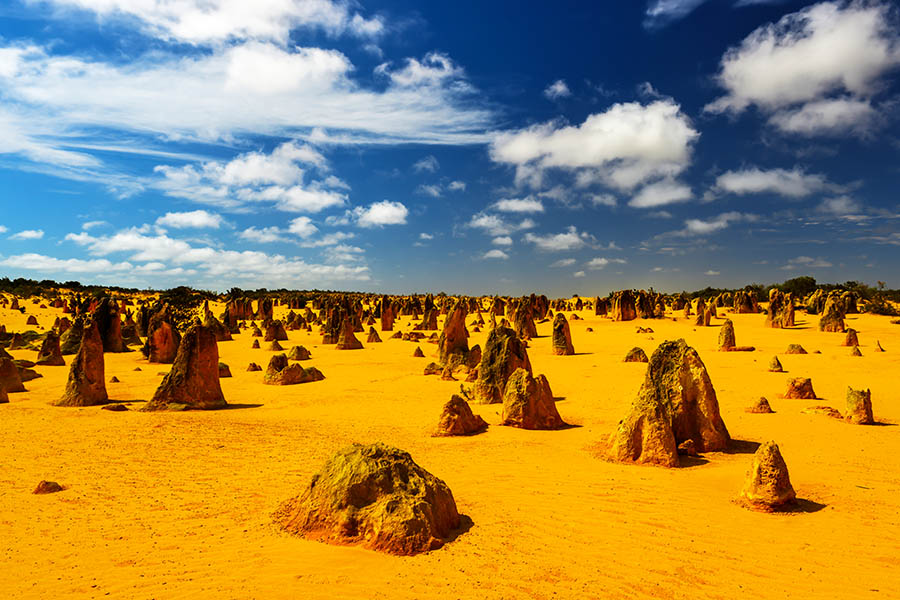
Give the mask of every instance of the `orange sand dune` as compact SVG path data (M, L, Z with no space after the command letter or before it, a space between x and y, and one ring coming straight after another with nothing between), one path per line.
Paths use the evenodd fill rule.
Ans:
M738 344L756 346L755 353L716 353L719 318L708 328L696 328L686 318L615 323L584 311L571 325L576 356L552 356L549 322L540 324L528 350L535 373L547 374L564 420L578 426L560 431L526 431L498 426L500 405L472 407L492 425L485 434L461 438L429 438L443 404L461 384L421 375L437 346L419 342L429 359L411 357L416 344L392 339L354 351L337 351L310 332L289 332L290 343L308 347L325 381L286 387L261 385L262 373L244 371L251 360L265 367L271 352L252 349L248 332L218 346L234 377L221 382L231 410L151 414L49 406L62 392L69 367L37 367L43 375L0 408L3 467L0 473L0 595L4 598L384 598L900 598L900 328L884 317L850 314L847 325L858 329L863 358L851 358L840 334L818 333L815 318L799 314L796 330L764 329L764 315L733 315ZM447 482L472 527L442 549L413 557L397 557L351 547L336 547L285 535L269 524L276 505L299 492L330 453L350 443L377 440L408 450L419 464ZM680 337L696 348L708 367L728 429L739 443L733 453L710 453L691 467L670 469L609 463L596 457L597 449L625 413L642 380L647 365L620 361L635 344L651 353L661 341ZM731 502L741 488L755 443L771 439L779 443L805 513L778 515L751 512ZM135 402L150 399L167 365L147 365L139 352L106 355L106 374L122 381L108 386L110 399ZM885 426L855 426L800 410L812 404L827 404L843 411L846 386L871 387L875 416ZM810 376L821 401L780 400L789 377ZM768 360L793 342L804 344L809 356L780 355L786 374L767 373ZM12 331L25 330L25 315L0 308L0 321ZM746 414L743 408L762 395L770 399L775 415ZM30 494L40 479L56 480L67 489L44 497ZM24 306L47 328L57 312L28 303ZM35 358L35 351L12 351L16 358ZM635 334L636 325L653 327L654 334ZM396 324L405 331L412 325L406 316ZM872 352L877 338L888 352ZM486 332L470 339L483 346Z

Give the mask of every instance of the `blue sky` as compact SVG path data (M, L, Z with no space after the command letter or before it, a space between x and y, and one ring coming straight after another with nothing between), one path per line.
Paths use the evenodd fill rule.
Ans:
M763 0L658 0L626 2L345 2L334 0L8 0L0 8L0 270L8 275L144 287L328 288L397 292L603 294L626 286L673 291L779 281L807 273L822 281L881 280L900 287L900 169L900 10L891 2L810 2Z

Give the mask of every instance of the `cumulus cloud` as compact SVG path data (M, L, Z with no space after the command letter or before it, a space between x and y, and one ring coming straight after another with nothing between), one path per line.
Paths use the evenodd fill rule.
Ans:
M470 220L467 225L469 227L482 230L492 236L506 236L514 232L534 228L536 225L533 220L527 218L517 223L510 223L500 216L482 212L474 215Z
M817 207L817 212L831 216L842 217L852 215L858 215L863 212L863 207L860 202L848 196L837 196L839 197L828 198L822 201Z
M499 246L504 246L508 247L513 245L513 241L511 237L507 236L499 236L492 239L492 244Z
M717 276L721 274L720 271L712 270L707 270L704 274L704 275L709 276Z
M779 268L783 270L795 270L801 268L828 268L834 266L830 262L820 257L798 256L798 257L788 260L786 264Z
M549 266L553 268L558 268L567 267L575 264L576 260L573 258L568 258L562 259L556 261Z
M617 201L616 197L611 194L595 194L590 196L591 203L595 206L603 206L613 208L617 206Z
M611 263L616 264L625 264L628 262L624 259L616 258L597 257L590 260L586 263L587 268L591 270L601 270Z
M685 228L676 233L685 236L699 236L708 235L719 232L729 227L732 223L741 222L753 222L759 219L756 215L733 211L720 214L712 218L707 220L695 218L685 220Z
M465 182L456 180L458 181L452 181L448 184L447 189L451 191L465 191L467 186Z
M622 190L630 190L649 181L682 173L690 165L693 144L699 135L689 119L672 99L661 99L645 105L636 102L615 104L604 112L590 115L580 126L568 126L556 121L533 126L523 130L497 133L490 146L490 157L496 162L515 166L517 183L539 186L547 169L561 169L576 173L577 180L582 186L597 182Z
M345 184L333 176L321 177L327 170L328 166L324 156L310 146L287 141L268 154L253 152L242 154L227 162L210 161L198 165L190 164L181 167L157 166L154 171L162 177L152 184L168 195L234 210L256 203L269 204L282 211L316 213L329 208L343 205L346 201ZM320 175L319 179L306 180L310 170Z
M428 155L413 164L413 169L417 172L425 172L425 171L433 173L439 169L439 161L432 155Z
M93 12L99 20L121 19L139 23L145 33L167 41L194 44L214 44L228 41L250 39L275 41L283 44L288 42L292 30L298 28L320 30L331 36L350 35L371 39L380 36L385 30L385 24L379 16L368 18L351 9L351 3L329 0L314 0L252 3L227 0L181 0L177 2L165 0L43 0L48 4L60 8Z
M592 236L584 232L579 233L575 226L569 226L565 232L556 234L539 235L531 233L526 233L524 237L524 241L534 244L538 250L551 252L576 250L586 246L593 240Z
M586 276L585 271L581 270L573 273L573 277L578 278L582 278Z
M283 230L276 226L260 228L252 226L242 231L239 235L240 239L257 243L270 243L287 241L287 239L283 234Z
M419 234L419 239L424 241L431 240L435 237L431 234L423 232Z
M570 96L571 92L568 86L564 80L559 79L547 87L544 91L544 95L549 99L554 100Z
M87 221L82 224L82 229L86 231L94 228L102 226L109 225L108 221L100 220L93 221Z
M540 200L530 196L525 198L518 198L502 199L496 202L492 206L493 209L501 212L518 213L539 213L544 211L544 207Z
M500 249L492 249L484 254L483 257L485 259L500 259L505 260L509 258L508 254Z
M417 193L430 196L434 198L439 198L441 195L441 187L438 185L428 185L424 184L419 186L416 190Z
M693 198L693 194L690 187L675 180L665 179L645 186L628 202L628 205L634 208L654 208L667 205L686 202Z
M371 204L366 207L358 207L353 210L353 214L357 225L364 228L382 227L388 225L399 225L406 224L409 210L402 203L385 200Z
M114 263L106 259L96 259L88 260L69 258L71 259L61 259L33 253L29 253L9 257L4 260L0 261L0 265L11 268L44 272L75 273L92 273L119 272L132 269L133 265L127 262Z
M207 228L218 229L224 221L220 215L208 212L204 210L196 210L187 212L169 212L156 220L156 225L162 227L170 227L178 229L187 228ZM91 229L84 224L82 228L86 230Z
M728 171L718 176L715 185L716 190L723 192L741 195L764 193L772 193L791 198L800 198L836 187L829 183L826 177L820 174L809 174L798 168L788 170L780 168L765 170L755 167L734 171Z
M776 23L760 27L723 56L717 80L727 93L705 107L707 111L718 113L739 113L754 105L770 115L770 123L784 131L807 134L859 129L872 122L874 111L868 100L878 92L882 76L900 64L900 40L896 32L896 12L883 2L836 2L822 2L785 16Z
M44 230L22 230L8 237L11 240L38 240L44 237Z

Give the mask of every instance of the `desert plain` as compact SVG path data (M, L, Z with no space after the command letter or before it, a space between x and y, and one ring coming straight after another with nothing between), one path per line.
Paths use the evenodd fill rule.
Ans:
M171 365L152 364L138 351L104 354L108 398L130 410L52 406L66 386L70 366L36 366L41 375L0 405L2 464L0 471L0 589L4 598L820 598L900 598L900 326L884 315L846 314L846 325L858 331L860 356L852 356L842 334L818 331L818 317L798 309L794 328L766 328L764 314L735 314L721 307L707 328L671 309L663 318L617 322L586 309L566 311L575 355L553 355L550 319L539 323L527 349L533 370L549 379L558 412L568 426L557 430L530 430L501 426L501 404L470 405L490 426L476 436L432 437L443 404L466 383L422 375L425 365L436 359L437 345L390 338L390 333L358 350L339 351L317 331L291 330L282 346L305 345L325 380L290 386L262 385L263 373L245 371L251 361L266 367L274 351L253 348L248 328L217 345L233 376L219 380L229 407L219 410L142 412ZM333 453L353 443L381 442L404 450L452 490L463 524L441 548L403 557L350 545L333 545L288 534L273 525L272 515L283 501L298 494ZM682 458L679 468L612 462L605 457L606 442L634 401L648 364L622 360L635 345L651 355L661 342L682 338L697 351L706 367L732 441L727 450ZM779 445L798 499L792 510L778 513L750 510L736 502L757 447L771 439ZM876 425L861 426L803 410L816 404L844 411L846 388L870 389ZM0 321L11 332L33 329L25 319L34 315L44 332L63 311L20 300L27 313L0 307ZM725 317L733 321L738 344L755 347L753 352L718 352L718 335ZM817 400L781 398L790 377L811 377ZM58 481L63 491L39 496L31 493L40 480ZM775 413L753 415L744 410L764 395ZM490 324L476 332L469 326L469 344L484 347ZM401 315L393 329L409 332L418 320ZM13 358L35 360L34 349L9 350ZM810 354L785 355L788 344L801 344ZM785 372L773 373L766 367L777 354ZM209 307L218 316L226 305L214 301ZM278 304L274 317L284 318L289 309ZM418 345L426 357L412 357Z

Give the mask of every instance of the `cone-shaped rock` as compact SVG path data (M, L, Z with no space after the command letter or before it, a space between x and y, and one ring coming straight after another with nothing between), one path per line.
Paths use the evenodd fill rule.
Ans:
M730 436L720 415L718 401L704 364L696 351L681 340L660 343L650 360L644 382L628 415L621 421L611 439L610 456L614 460L674 466L678 464L677 446L690 439L699 453L726 449Z
M246 370L248 372L255 372L260 371L263 369L257 363L251 362L250 362Z
M76 318L70 327L60 336L60 350L63 355L72 355L77 353L84 331L84 320L81 318Z
M857 331L852 328L848 328L846 332L845 338L843 342L842 341L842 346L849 347L854 347L859 346L858 337Z
M289 339L283 324L280 320L275 321L271 321L265 324L265 335L264 340L265 342L280 341L285 341Z
M783 372L783 367L779 360L777 356L773 356L769 363L768 370L771 372Z
M439 363L444 366L454 367L459 364L467 364L469 352L468 339L468 332L465 326L466 310L465 301L458 300L446 318L438 343L439 349Z
M18 368L11 358L3 357L0 360L0 388L9 393L23 392L26 391L21 378Z
M774 413L768 401L765 397L760 397L757 401L745 409L746 412L756 414L769 414Z
M869 389L863 390L854 390L848 386L846 398L847 409L845 419L853 424L875 424L873 413L871 399L871 394Z
M850 353L850 356L855 357L859 357L863 356L858 346L853 346Z
M118 304L109 297L103 297L99 302L96 308L93 312L93 318L99 328L104 352L112 352L116 353L129 351L123 340L121 329L121 323Z
M232 377L229 366L223 362L218 362L218 373L220 378L228 378Z
M468 435L485 430L489 425L479 415L475 415L466 401L458 395L454 394L448 402L443 407L438 426L434 434L436 436L447 436Z
M336 349L341 350L363 349L362 343L355 337L352 324L349 318L345 317L341 324L341 328L337 343Z
M5 389L1 386L0 387L0 404L10 403L9 402L9 400L8 395Z
M554 355L574 355L574 348L572 343L569 325L563 313L559 312L554 318L552 325L552 349Z
M787 381L787 390L784 397L788 399L815 399L816 395L813 389L812 383L810 378L793 378Z
M367 339L367 343L381 343L382 341L378 333L374 328L370 326Z
M226 403L219 381L219 357L215 332L196 321L182 337L172 369L166 375L150 401L143 410L165 410L171 405L184 405L189 408L198 409L211 409L224 407Z
M799 344L790 344L784 354L797 354L804 355L808 352Z
M63 490L62 486L56 482L53 481L41 480L35 489L32 493L39 495L46 494L55 493L59 492Z
M484 404L498 403L502 402L508 379L520 367L531 373L531 365L524 342L520 340L513 330L502 326L497 326L489 333L478 371L478 376L474 386L474 397L476 402Z
M845 332L844 314L841 309L838 300L833 296L829 296L827 300L821 317L819 323L819 330L829 332Z
M556 408L548 382L544 375L540 375L536 378L523 368L519 368L508 379L504 394L501 418L501 424L525 429L557 429L565 425Z
M876 346L874 352L879 352L877 353L885 352L885 351L882 346L881 347L880 341L876 340Z
M730 319L726 319L720 329L718 340L718 351L731 351L735 349L736 345L734 329L732 321Z
M286 355L282 353L272 356L269 363L263 379L263 383L271 385L292 385L323 380L324 376L316 367L305 368L296 363L289 363Z
M147 330L147 355L149 363L172 364L176 357L181 337L170 314L168 305L164 305L162 309L158 311L150 318Z
M752 507L764 510L777 510L795 502L796 495L791 483L787 467L776 442L770 441L760 446L754 455L752 464L743 488L740 493L739 500Z
M284 348L281 345L277 340L274 340L268 345L266 349L270 351L279 351L277 352L283 351Z
M254 339L252 344L251 345L251 349L260 349L259 339Z
M634 347L628 352L622 362L640 362L645 363L650 362L644 350L639 347Z
M288 354L288 358L291 360L302 361L309 360L311 359L311 355L308 349L301 345L302 346L293 346Z
M364 445L355 444L340 451L330 458L300 495L284 503L274 514L275 523L290 533L333 544L354 545L398 555L409 555L440 548L460 524L460 519L452 493L445 483L418 466L408 453L380 444Z
M108 399L107 391L105 386L103 344L96 321L92 321L85 327L79 350L71 364L69 376L64 395L54 404L58 406L90 406L107 403Z
M55 331L49 330L45 335L40 348L35 364L43 366L64 366L65 362L61 353L60 346L60 339Z

